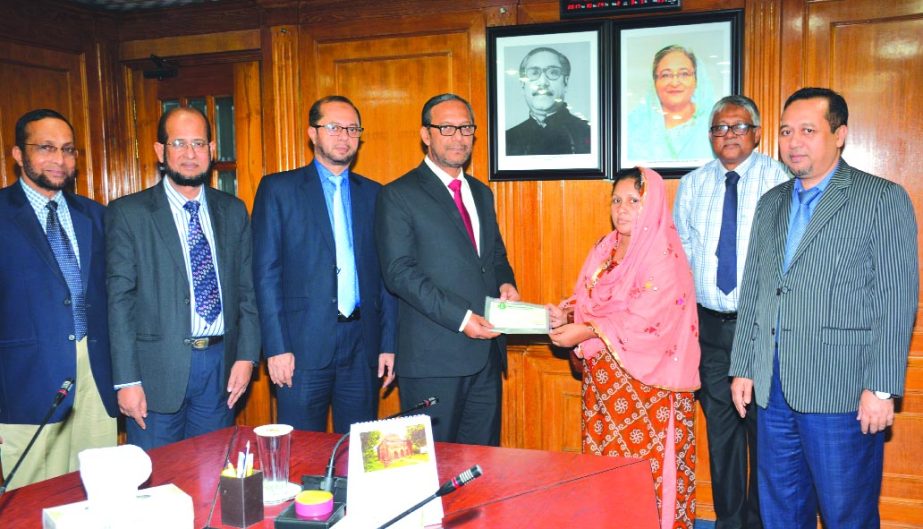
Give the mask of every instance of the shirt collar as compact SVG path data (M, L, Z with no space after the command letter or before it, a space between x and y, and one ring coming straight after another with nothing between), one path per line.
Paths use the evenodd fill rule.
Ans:
M57 191L50 199L37 191L30 186L23 180L26 177L20 177L20 183L27 198L30 203L31 204L39 209L44 208L48 202L54 201L60 205L65 202L62 191Z
M450 175L432 161L428 155L423 158L427 165L435 174L446 188L455 178ZM467 186L466 178L464 178L464 171L460 171L458 179L460 179L463 187Z
M169 177L164 176L162 179L165 190L169 201L172 203L181 207L188 201L198 201L201 207L206 203L204 190L204 186L199 186L198 195L197 197L191 199L184 196L171 185L168 181Z
M823 194L831 181L833 176L839 168L840 163L839 159L834 166L815 187L819 190L819 194ZM802 182L800 178L795 178L793 193L797 193L804 190Z
M322 164L315 158L313 162L318 173L321 178L330 182L333 183L333 177L340 176L347 180L349 176L349 171L348 167L342 171L339 175L335 175L332 171Z
M749 169L753 164L755 159L756 150L754 149L746 159L738 165L733 171L737 173L742 178L744 177ZM733 170L727 169L719 159L717 159L722 172L720 176L723 178L729 172Z

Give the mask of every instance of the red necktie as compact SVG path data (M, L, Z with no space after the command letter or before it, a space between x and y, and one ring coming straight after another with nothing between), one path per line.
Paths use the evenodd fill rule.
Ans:
M477 251L477 243L474 235L470 216L462 201L461 188L462 183L459 177L452 181L448 186L452 192L455 204L459 211L470 239L476 251Z

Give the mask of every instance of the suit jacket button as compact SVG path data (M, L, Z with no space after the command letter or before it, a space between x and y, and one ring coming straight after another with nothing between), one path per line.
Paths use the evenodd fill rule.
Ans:
M184 304L189 305L190 303L190 299L188 298L184 298Z
M481 270L482 273L486 273L486 268L484 267L482 267Z
M71 341L75 341L76 339L75 335L72 334L68 336L68 340Z
M336 298L332 298L331 301L332 304L336 304L337 303L337 299Z
M66 306L71 304L72 303L70 298L65 298L64 302L63 302Z

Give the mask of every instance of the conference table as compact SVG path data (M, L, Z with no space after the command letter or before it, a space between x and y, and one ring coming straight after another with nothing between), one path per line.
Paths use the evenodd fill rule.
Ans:
M585 455L572 453L489 447L436 442L436 455L440 484L476 464L482 467L484 475L443 498L444 513L443 528L557 528L561 527L655 529L659 527L650 463L639 459ZM173 483L192 497L195 514L195 529L205 526L218 483L226 452L235 431L232 427L149 451L153 468L151 478L142 488ZM86 495L77 472L10 491L0 497L0 527L20 529L42 528L42 508L86 500ZM291 480L299 483L301 475L322 474L338 435L326 433L294 431L291 455ZM242 450L247 440L256 445L251 427L240 426L234 439L232 453ZM292 502L266 508L264 520L250 527L273 528L275 517ZM336 475L346 475L347 447L345 443L337 459ZM231 527L221 525L220 500L211 523L212 527Z

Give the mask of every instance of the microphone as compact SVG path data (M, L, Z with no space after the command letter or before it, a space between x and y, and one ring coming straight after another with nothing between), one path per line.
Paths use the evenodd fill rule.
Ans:
M38 428L23 452L21 454L12 470L5 479L3 485L0 485L0 496L4 493L24 459L34 444L42 430L47 424L60 404L70 392L74 384L74 378L66 378L56 394L52 404Z
M465 485L483 474L481 467L476 465L443 484L436 492L407 510L398 515L379 527L378 529L385 529L423 506L432 500L450 493Z
M333 474L337 452L342 443L348 439L350 433L345 433L337 442L334 446L324 476L320 481L318 487L321 490L333 493L334 487L334 478ZM434 405L438 404L439 400L436 396L431 396L418 403L410 408L391 415L380 420L387 420L397 418Z

